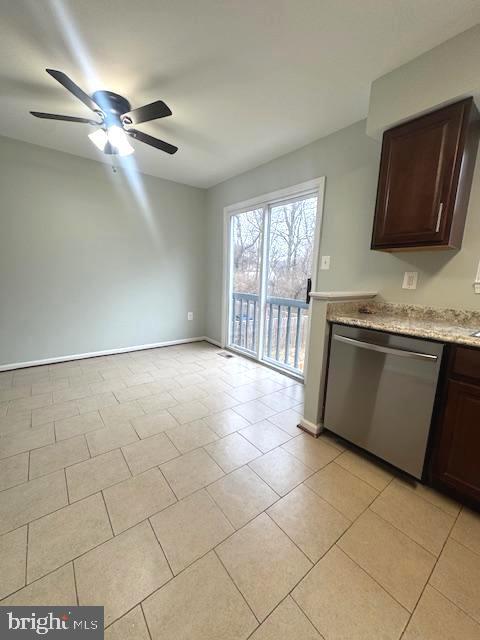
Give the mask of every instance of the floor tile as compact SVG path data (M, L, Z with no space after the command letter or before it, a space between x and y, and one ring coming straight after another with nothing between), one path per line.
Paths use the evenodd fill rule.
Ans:
M75 561L75 571L79 601L80 605L94 605L100 603L104 606L106 626L120 617L165 583L172 575L162 551L148 522L144 522L128 530L87 553Z
M230 434L243 428L249 426L250 423L244 418L230 409L214 414L208 416L203 419L206 424L216 433L221 437Z
M27 481L28 477L28 464L29 454L26 452L11 457L0 460L0 491L4 490Z
M190 564L212 549L232 533L234 529L209 495L205 490L201 490L157 514L150 519L155 532L166 555L173 573L177 574Z
M146 438L150 436L155 435L175 427L179 424L173 416L167 410L161 410L154 413L150 413L136 418L131 421L140 438Z
M202 488L224 475L222 470L210 456L203 449L199 449L183 455L162 465L161 469L178 499L183 498L197 490Z
M397 477L394 482L394 484L402 486L404 488L414 492L418 496L449 514L456 517L460 511L461 507L459 503L447 496L417 481L412 478L402 477Z
M287 596L282 602L268 617L254 633L251 637L251 640L322 640L320 635L313 626L305 615L291 597Z
M231 378L227 376L226 379L228 381L232 384L234 384L238 381L242 382L249 381L248 384L235 385L233 389L229 391L229 395L230 395L240 403L245 403L250 402L259 398L264 395L262 391L257 388L255 384L248 378L243 378L243 374L242 377L236 380Z
M346 451L335 459L335 462L351 473L369 484L379 491L381 491L393 480L393 475L389 472L378 462L370 460L365 456L356 453L352 451Z
M467 640L478 640L480 636L480 626L471 618L433 588L427 586L401 640L452 640L456 639Z
M32 416L31 412L27 412L23 413L6 415L0 415L0 436L17 433L20 431L26 430L30 428L32 424Z
M194 400L190 402L184 402L170 408L169 411L181 425L204 417L210 414L210 410L198 400Z
M211 457L218 463L225 473L229 473L237 468L242 466L261 455L260 451L239 434L235 432L206 446L205 448Z
M177 400L167 391L163 391L163 392L156 394L148 396L144 398L138 400L138 403L147 414L152 413L156 413L178 404Z
M210 443L218 439L218 436L207 426L200 419L196 421L182 425L176 427L167 431L168 436L178 450L182 453L186 453L202 446Z
M290 409L296 405L298 401L291 397L285 394L283 389L280 391L276 391L263 396L260 399L261 402L267 406L273 409L278 413Z
M163 463L179 456L179 452L164 433L159 434L133 443L122 448L129 467L133 475L135 475L155 466L158 466Z
M104 503L101 494L97 494L41 518L30 524L29 528L28 551L28 563L27 572L28 582L32 582L112 537L112 533Z
M140 606L139 605L118 620L105 630L105 640L150 640L150 638L144 617Z
M262 514L218 546L216 551L225 567L259 620L264 620L279 603L309 570L312 564L305 556L266 514Z
M340 453L337 449L326 443L324 439L320 438L315 438L309 435L301 434L285 443L282 448L296 457L306 465L315 471L321 469L335 459Z
M308 575L291 593L294 599L322 635L328 640L346 639L365 640L381 639L386 640L398 640L408 620L409 613L401 606L354 562L335 546L319 561Z
M436 555L439 554L454 522L454 517L439 509L411 491L405 488L401 484L393 481L371 506L372 510L402 531L426 549Z
M379 493L372 487L333 462L328 465L306 480L305 484L351 520L355 519L365 510Z
M213 551L199 560L146 600L143 604L146 619L153 640L246 640L257 625L257 621L216 556Z
M129 470L120 450L115 450L93 458L69 467L66 470L67 485L70 502L74 502L119 482L131 476Z
M54 404L67 402L73 400L77 400L91 395L91 391L89 385L85 384L82 385L77 384L71 385L63 389L53 390L53 402Z
M99 455L120 447L130 444L139 440L138 436L132 426L128 423L118 424L114 427L105 427L98 430L87 433L85 437L92 457Z
M171 389L170 388L169 392L176 400L180 404L189 403L193 401L200 401L208 396L208 392L199 385L195 385L186 387L182 387L179 382L179 388Z
M209 486L207 490L235 528L240 528L275 502L280 497L248 467L243 467L233 472Z
M33 410L31 416L32 426L35 427L52 422L69 418L79 414L79 410L76 401L71 401L60 404L57 404Z
M0 533L9 531L54 511L68 504L64 473L63 470L38 478L6 490L0 493Z
M1 602L2 606L76 606L76 596L75 583L72 564L70 563L51 573L27 586Z
M89 458L89 452L86 444L85 437L82 435L73 438L42 447L31 452L30 457L30 479L38 477L66 467Z
M301 431L298 426L302 417L300 413L293 409L289 409L275 414L268 419L272 423L285 431L293 437L300 435Z
M264 453L265 453L286 442L292 437L286 433L286 432L265 420L245 428L240 431L241 435L251 442L255 446Z
M455 541L450 539L445 546L432 575L429 583L480 624L480 556L474 552Z
M114 392L114 394L119 403L124 403L129 402L150 396L151 395L151 391L147 384L140 384L138 385L130 386L125 389L118 390Z
M310 468L306 466L295 457L291 455L281 448L278 448L252 461L249 465L264 481L280 495L284 495L311 475L313 472Z
M253 400L236 406L232 409L251 423L256 423L260 421L265 420L278 412L267 406L258 400Z
M55 422L55 431L57 441L63 440L78 435L84 434L88 432L97 430L105 426L98 411L94 411L94 412L78 415Z
M202 403L213 413L220 412L235 406L240 403L226 392L221 392L219 393L215 393L206 397L202 399Z
M317 562L340 537L351 524L349 520L307 487L304 485L300 485L275 504L268 510L268 514L278 525L313 562Z
M107 393L103 393L97 394L77 400L76 403L80 414L86 413L90 413L107 407L116 405L117 401L113 393L109 392Z
M160 471L156 468L151 469L104 490L104 496L113 529L116 534L144 520L152 515L174 503L176 499Z
M48 393L44 394L27 397L18 398L10 401L8 408L7 414L27 410L32 410L44 407L52 404L52 393Z
M4 535L0 536L0 599L4 598L25 586L25 576L27 545L27 527L25 526Z
M120 423L128 422L129 421L144 414L143 409L134 400L133 402L123 403L101 409L100 414L106 426L114 426Z
M0 402L9 402L16 399L25 398L31 396L31 387L27 385L21 386L11 386L4 388L0 388Z
M338 542L338 546L353 560L358 564L407 610L412 612L427 582L437 558L393 526L368 509L350 528Z
M451 533L451 537L476 553L480 554L480 514L472 511L464 507L455 524Z
M5 458L50 444L54 442L54 434L53 425L47 425L45 426L26 430L16 434L7 435L0 438L0 459Z
M295 399L299 403L303 403L304 399L304 384L296 384L292 385L285 388L284 393L289 396Z

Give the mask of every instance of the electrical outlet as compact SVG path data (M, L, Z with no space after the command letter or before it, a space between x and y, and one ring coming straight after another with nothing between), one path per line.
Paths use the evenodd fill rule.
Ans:
M329 270L330 268L330 256L321 256L321 269L324 270Z
M187 317L188 321L192 321L193 319L193 314L194 316L193 312L189 311L191 312L188 312Z
M404 289L416 289L417 287L418 276L418 272L405 272L402 287Z

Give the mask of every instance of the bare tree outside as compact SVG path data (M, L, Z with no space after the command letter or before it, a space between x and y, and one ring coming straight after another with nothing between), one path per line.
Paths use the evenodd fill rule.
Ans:
M311 276L311 272L316 214L316 196L277 206L271 207L270 226L268 292L268 296L305 300L306 294L307 279Z
M269 232L266 240L268 249L265 332L265 357L299 371L303 371L305 347L305 329L308 316L308 309L306 303L307 279L311 277L317 198L313 196L271 206L269 213ZM231 343L252 352L257 350L260 314L259 298L262 261L262 235L264 231L264 212L262 208L237 214L232 217L231 237L233 266L232 281L233 308L231 334Z

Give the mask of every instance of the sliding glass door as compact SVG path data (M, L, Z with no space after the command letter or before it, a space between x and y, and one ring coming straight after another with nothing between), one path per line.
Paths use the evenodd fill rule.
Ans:
M260 316L260 297L262 270L262 254L264 227L264 213L262 209L256 209L231 216L231 235L230 239L231 267L231 289L230 334L229 345L256 355L258 351Z
M303 376L308 326L308 295L311 283L312 271L316 262L315 254L316 248L317 192L291 198L267 203L253 209L235 212L230 215L227 236L229 244L228 317L227 346L299 376Z

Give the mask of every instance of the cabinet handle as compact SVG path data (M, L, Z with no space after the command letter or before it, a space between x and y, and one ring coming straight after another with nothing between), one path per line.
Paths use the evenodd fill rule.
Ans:
M436 233L440 232L439 231L442 217L443 209L443 202L440 202L439 208L437 216L436 230L435 228Z

